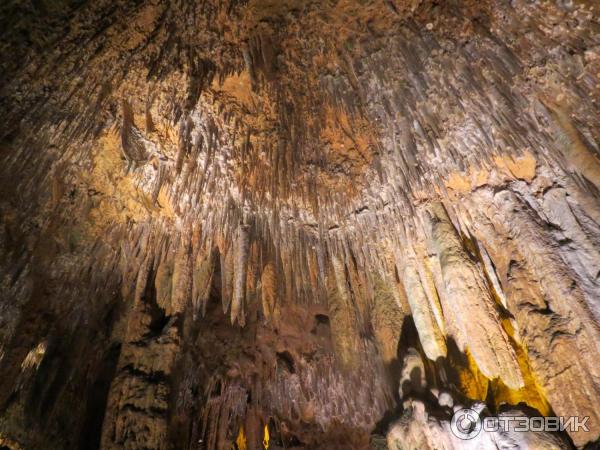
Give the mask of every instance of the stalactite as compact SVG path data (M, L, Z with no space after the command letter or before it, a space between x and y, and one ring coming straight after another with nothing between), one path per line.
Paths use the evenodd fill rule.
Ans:
M407 299L411 309L412 316L418 331L423 348L428 358L435 361L437 358L446 356L446 346L444 337L437 322L429 300L423 287L423 284L416 267L417 262L413 251L408 249L404 255L398 258L399 271L401 274L402 284L405 290Z
M231 323L237 321L241 326L245 326L245 309L246 281L248 266L248 258L250 241L249 240L249 229L248 225L240 225L237 230L236 235L236 239L234 255L234 276L231 309Z
M124 155L130 165L134 165L145 162L148 156L143 142L143 138L139 130L135 126L133 112L131 107L127 100L123 100L122 105L123 120L121 130L121 142Z
M157 268L154 282L157 295L156 303L164 309L171 309L171 301L173 294L173 277L175 262L172 255L169 251L159 263Z
M223 311L224 315L228 313L232 301L234 277L234 252L230 246L224 248L220 247L220 260L221 282L221 288L222 290L221 295Z
M191 231L185 230L182 236L175 255L175 260L172 277L172 294L170 302L171 311L175 313L179 313L183 312L188 302L192 295L193 282L192 273L191 244Z
M275 269L272 263L268 262L264 267L262 273L261 278L262 308L266 321L270 322L273 318L277 296L277 281Z
M463 339L481 370L489 378L500 377L510 388L517 389L524 385L514 351L500 323L500 319L494 305L494 301L486 288L482 275L469 259L442 205L438 204L431 207L432 221L432 233L440 261L448 300L452 304L443 306L444 310L454 315L460 327L459 332L463 333ZM482 311L473 318L469 317L469 311ZM494 350L490 349L489 342L494 342Z
M209 251L205 254L201 249L197 254L193 264L192 281L192 298L194 318L198 318L198 315L205 316L207 304L210 297L211 288L213 283L214 269L215 264L213 251Z
M334 333L334 343L337 355L345 366L352 367L356 365L357 350L361 345L358 334L359 327L348 288L343 262L337 256L332 256L332 263L328 280L328 304L331 321L332 329Z
M375 296L373 300L373 306L370 314L371 318L371 324L384 362L390 364L397 358L399 341L400 340L401 324L408 313L400 308L396 302L391 291L386 282L382 279L378 278L375 285Z

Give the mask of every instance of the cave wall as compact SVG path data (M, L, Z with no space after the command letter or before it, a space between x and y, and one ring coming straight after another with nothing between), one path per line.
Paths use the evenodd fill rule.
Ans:
M600 114L600 31L598 7L593 1L284 0L10 1L1 5L0 115L0 444L10 448L228 448L235 443L258 449L270 429L271 447L368 448L373 430L380 434L403 407L398 388L402 362L409 345L425 360L430 384L449 389L456 398L483 401L490 408L522 402L544 414L589 416L590 432L571 433L566 442L581 447L600 438L600 253Z

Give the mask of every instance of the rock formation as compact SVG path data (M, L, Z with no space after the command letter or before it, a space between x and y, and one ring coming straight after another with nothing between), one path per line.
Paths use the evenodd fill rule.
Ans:
M5 0L0 11L0 449L217 449L591 448L600 438L600 4L592 0ZM482 435L474 441L457 440L449 431L453 410L467 404L488 415L513 414L588 417L589 431Z

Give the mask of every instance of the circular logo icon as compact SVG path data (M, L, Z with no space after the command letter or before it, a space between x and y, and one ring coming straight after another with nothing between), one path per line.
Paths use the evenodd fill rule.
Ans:
M482 428L482 423L478 413L471 409L462 408L464 409L457 410L454 414L451 421L451 432L457 437L463 440L469 440L475 438L480 432Z

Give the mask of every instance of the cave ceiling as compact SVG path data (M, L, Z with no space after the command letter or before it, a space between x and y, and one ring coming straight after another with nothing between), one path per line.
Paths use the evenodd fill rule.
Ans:
M455 0L4 0L0 10L0 449L338 449L585 448L600 438L600 5L597 1ZM483 433L476 448L453 438L448 430L453 405L477 405L494 415L509 406L547 415L589 417L589 431L510 436L515 447L503 447L498 436Z

